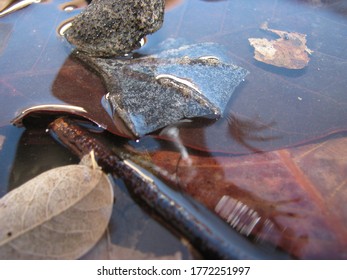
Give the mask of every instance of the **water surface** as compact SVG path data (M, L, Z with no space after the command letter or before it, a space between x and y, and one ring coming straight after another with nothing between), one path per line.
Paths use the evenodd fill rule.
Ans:
M243 1L209 1L194 0L181 2L167 10L163 28L148 37L145 45L134 53L134 57L157 54L170 37L175 43L190 44L213 42L219 44L227 50L227 58L250 72L243 83L237 88L227 104L224 116L217 120L199 118L177 123L136 141L118 137L106 133L104 137L112 141L116 148L129 149L145 154L148 161L164 170L162 177L169 173L174 179L171 183L202 202L213 211L222 199L244 206L244 211L236 214L251 231L248 237L257 242L269 242L286 250L298 258L346 258L347 238L346 190L347 159L344 153L346 149L347 107L346 89L347 57L345 50L347 35L347 23L345 1L291 1L287 0ZM56 33L59 24L80 11L66 12L57 6L65 1L54 1L50 3L37 4L0 19L0 92L1 108L0 117L1 135L5 137L0 154L1 166L1 195L25 180L42 170L37 165L51 167L77 161L68 152L54 146L43 128L39 134L10 126L10 122L23 108L44 104L67 104L83 107L87 113L81 115L116 133L125 135L102 105L107 90L99 76L71 56L72 48ZM248 42L248 38L277 38L259 28L266 21L269 28L307 34L307 47L314 51L307 66L301 70L288 70L257 62L253 57L253 49ZM261 219L253 228L249 227L251 212ZM45 149L32 152L30 147L39 146ZM24 154L32 153L31 161L25 160ZM41 114L37 118L45 123L46 114ZM233 223L240 231L242 223Z

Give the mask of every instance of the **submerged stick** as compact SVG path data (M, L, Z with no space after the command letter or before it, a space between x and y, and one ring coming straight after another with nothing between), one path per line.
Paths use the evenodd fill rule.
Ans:
M248 240L232 229L223 221L205 207L198 202L169 187L142 167L128 159L123 159L114 153L100 141L94 138L92 134L79 126L71 120L63 118L59 118L49 125L51 132L67 147L78 156L81 157L93 150L98 163L104 170L113 174L123 179L129 191L135 199L148 206L161 218L166 221L183 235L196 249L202 253L205 258L220 259L279 259L288 258L288 255L278 252L264 252Z

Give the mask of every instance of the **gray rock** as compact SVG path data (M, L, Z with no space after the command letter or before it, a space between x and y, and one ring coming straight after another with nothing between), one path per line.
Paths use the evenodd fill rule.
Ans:
M143 37L156 31L162 26L164 14L164 8L165 4L164 0L94 0L82 13L76 16L72 22L72 26L66 31L65 35L68 41L77 47L77 49L86 53L92 56L106 57L123 55L132 51L140 46L140 42Z
M179 48L166 50L155 55L134 59L97 58L78 53L77 56L101 75L105 82L108 93L106 97L110 104L114 118L120 117L135 136L140 137L186 118L205 117L216 119L221 117L230 98L235 89L248 73L248 71L234 64L226 62L223 48L219 45L210 43L186 45Z

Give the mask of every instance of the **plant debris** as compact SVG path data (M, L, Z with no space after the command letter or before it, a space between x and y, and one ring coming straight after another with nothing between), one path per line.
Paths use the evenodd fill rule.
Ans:
M2 11L14 1L15 0L1 0L0 3L0 11Z
M45 172L5 195L0 201L0 259L75 259L80 257L92 248L102 236L108 224L112 211L113 201L113 193L112 184L100 168L89 166L92 160L83 158L83 164L59 167Z
M301 33L293 32L289 32L273 29L268 28L267 22L261 25L261 29L277 34L280 38L276 40L269 40L265 38L249 38L250 45L254 47L255 51L254 56L255 59L261 62L279 67L291 69L302 69L307 66L310 59L309 56L314 52L306 46L306 35Z
M50 130L53 135L74 153L80 157L88 153L92 150L95 151L95 156L103 170L123 179L126 186L131 195L143 205L153 210L153 214L174 226L176 232L181 234L202 254L207 258L220 259L241 259L258 258L263 259L268 258L273 259L288 258L288 255L278 252L267 252L260 250L250 242L231 229L232 228L198 202L184 195L180 189L175 189L170 187L157 178L154 174L150 173L149 168L156 174L158 171L151 163L147 164L136 156L132 156L128 151L115 151L111 149L99 140L91 133L77 124L72 120L65 118L59 118L50 124ZM170 174L163 171L166 175Z

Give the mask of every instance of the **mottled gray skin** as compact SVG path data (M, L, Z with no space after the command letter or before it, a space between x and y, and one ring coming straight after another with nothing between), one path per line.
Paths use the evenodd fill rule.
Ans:
M65 35L68 41L77 47L77 49L86 53L92 56L105 57L124 55L140 47L140 40L147 35L157 31L161 27L163 23L165 0L93 0L91 4L80 14L73 19L72 26L66 31Z

